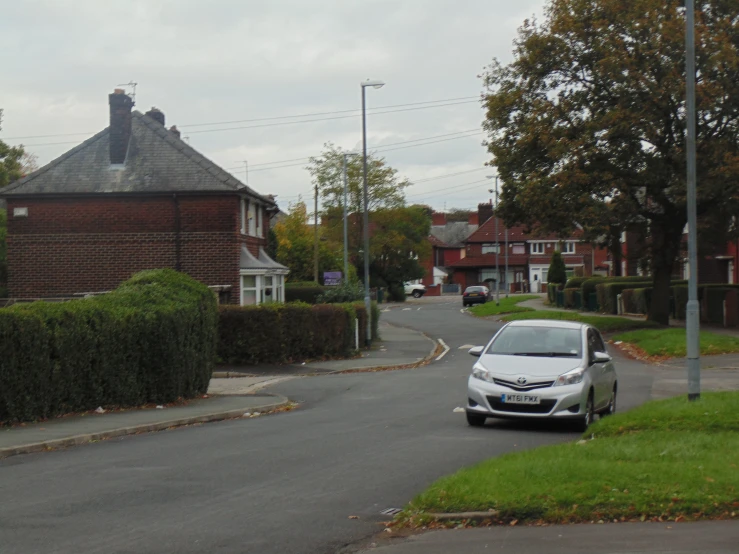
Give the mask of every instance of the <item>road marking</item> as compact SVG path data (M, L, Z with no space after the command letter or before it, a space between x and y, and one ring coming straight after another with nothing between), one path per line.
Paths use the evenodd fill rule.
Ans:
M474 345L466 344L461 346L457 349L461 350L465 349L468 350L474 347Z
M417 308L417 311L420 311L421 309L421 307Z
M438 341L441 346L445 349L435 360L435 361L439 361L440 360L449 352L450 348L443 340L443 339L439 338Z
M403 311L411 311L411 308L403 308Z

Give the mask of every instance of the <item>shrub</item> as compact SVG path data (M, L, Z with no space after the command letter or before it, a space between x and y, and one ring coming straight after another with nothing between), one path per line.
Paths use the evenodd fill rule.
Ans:
M310 305L303 303L284 304L273 304L261 306L220 306L220 318L218 355L222 362L236 364L287 363L309 359L348 355L354 348L354 322L358 309L354 304L328 304Z
M561 254L559 251L555 251L552 255L551 262L548 271L548 281L552 283L564 284L567 280L566 271L566 267Z
M357 282L348 282L344 281L340 285L334 286L324 287L324 291L316 298L316 303L342 303L351 302L363 299L364 293L364 289L361 283Z
M646 288L629 289L623 290L621 293L625 313L640 314L647 314L650 306L652 289L651 287L644 287Z
M590 277L573 277L568 279L564 287L565 289L569 289L573 288L579 290L584 282L593 279L601 279L604 277L595 275Z
M561 289L562 285L555 283L548 283L547 289L547 293L548 299L550 305L557 305L557 294Z
M391 283L388 288L388 297L389 301L396 302L405 302L406 298L404 286L399 283Z
M206 393L214 364L217 332L217 309L215 296L207 287L182 274L169 270L152 270L137 274L114 291L104 296L55 304L41 302L14 306L0 311L0 422L26 421L104 406L133 406L151 402L164 403Z
M569 289L565 288L563 292L564 292L564 308L568 309L572 309L576 307L575 304L574 293L576 292L575 289Z
M325 287L312 282L305 283L301 282L299 283L286 283L285 296L286 302L290 302L297 301L312 304L316 304L319 296L326 292L326 289L331 287Z

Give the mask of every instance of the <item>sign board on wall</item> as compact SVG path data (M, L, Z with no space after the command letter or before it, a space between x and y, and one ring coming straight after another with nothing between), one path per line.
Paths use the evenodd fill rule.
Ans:
M339 271L335 272L324 272L324 286L335 286L340 284L342 280L342 272Z

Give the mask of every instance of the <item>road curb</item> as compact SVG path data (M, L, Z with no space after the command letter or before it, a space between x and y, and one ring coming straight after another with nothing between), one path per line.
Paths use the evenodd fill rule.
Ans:
M79 445L102 440L141 433L161 431L169 428L201 423L212 422L242 417L247 412L266 412L280 408L288 404L289 400L281 395L271 395L278 401L267 404L195 416L179 418L165 421L118 428L112 430L76 435L63 438L0 448L0 459L16 455L32 453Z
M484 512L472 512L450 513L428 513L427 515L440 522L459 521L463 520L480 522L494 518L498 515L497 509L492 511Z

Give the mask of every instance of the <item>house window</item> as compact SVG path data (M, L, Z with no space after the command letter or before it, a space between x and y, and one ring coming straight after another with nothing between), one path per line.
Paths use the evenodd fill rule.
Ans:
M248 211L248 234L251 236L256 236L256 207L253 202L249 202Z
M242 198L240 200L240 208L241 230L241 234L246 234L247 228L247 203L246 199Z
M258 276L252 275L245 275L241 277L242 281L242 292L241 305L254 305L258 304L257 300L258 280Z
M259 275L242 275L241 300L241 305L255 305L284 302L285 296L284 275L269 275L261 274Z
M263 210L261 206L257 206L256 209L257 218L256 219L256 229L258 237L263 237Z
M545 243L532 243L531 246L531 252L534 254L541 254L545 253Z
M499 246L498 244L490 243L486 243L482 245L482 254L493 253L497 253L499 250Z
M563 252L561 253L568 254L574 254L575 252L575 242L568 241L563 244Z
M512 248L512 254L516 255L517 254L525 254L525 246L523 245L513 245Z

